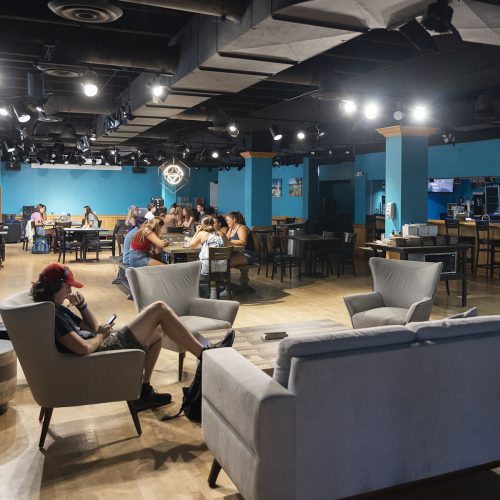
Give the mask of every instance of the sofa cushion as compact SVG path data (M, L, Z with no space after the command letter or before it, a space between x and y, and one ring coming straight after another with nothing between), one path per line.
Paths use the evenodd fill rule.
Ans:
M435 320L431 321L410 323L406 325L408 329L415 333L417 341L444 339L471 335L482 334L500 333L500 315L493 315L491 316L482 316L466 318Z
M469 310L458 313L447 318L445 319L457 319L462 318L477 317L478 315L478 311L477 307L474 307L470 309Z
M297 357L335 353L337 352L411 343L416 339L414 333L401 326L384 326L378 327L350 330L346 330L330 333L286 338L280 342L274 375L274 379L283 386L287 388L292 358Z
M380 308L371 309L357 313L352 316L352 321L354 328L363 328L388 325L401 325L405 324L405 320L408 310L404 308L390 307L378 307Z
M198 316L180 316L180 320L187 329L192 333L197 333L201 331L230 328L232 324L227 321L216 319Z

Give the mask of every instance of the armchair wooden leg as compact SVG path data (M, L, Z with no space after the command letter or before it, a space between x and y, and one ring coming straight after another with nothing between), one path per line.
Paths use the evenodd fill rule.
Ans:
M445 283L446 285L447 296L448 295L450 295L449 285L449 281L447 279Z
M183 370L183 366L185 355L185 353L179 353L179 357L178 374L178 380L180 381L182 380Z
M45 412L45 408L43 407L41 407L39 417L39 422L43 422L42 421L44 417Z
M44 412L44 414L41 434L39 444L39 448L43 448L50 422L53 410L53 408L41 408Z
M221 470L221 466L214 458L211 468L208 479L208 484L210 488L215 488L216 486L216 481L219 474Z
M137 411L136 410L134 403L131 401L127 401L128 406L138 435L142 435L142 430Z

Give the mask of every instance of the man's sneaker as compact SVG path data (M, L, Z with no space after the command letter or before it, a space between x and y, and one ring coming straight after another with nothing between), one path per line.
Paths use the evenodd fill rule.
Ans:
M229 292L226 290L224 290L219 293L219 299L229 299L230 297Z
M157 393L151 386L151 390L145 394L144 394L138 399L133 402L137 411L142 411L148 409L158 408L159 407L170 403L172 399L171 394L167 393Z
M235 336L235 330L230 328L222 340L214 344L213 344L212 348L229 347L231 347L233 344Z

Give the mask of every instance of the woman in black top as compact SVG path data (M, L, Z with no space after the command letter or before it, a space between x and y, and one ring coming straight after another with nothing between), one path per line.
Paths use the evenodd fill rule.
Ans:
M233 254L230 265L232 267L249 264L253 264L254 260L254 251L255 249L252 235L250 229L246 226L244 216L238 211L234 211L227 214L226 219L229 229L226 235L231 245L238 247L238 251Z

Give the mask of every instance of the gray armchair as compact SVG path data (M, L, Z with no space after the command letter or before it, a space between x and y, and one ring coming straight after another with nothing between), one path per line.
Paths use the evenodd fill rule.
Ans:
M199 331L228 328L232 326L239 308L239 302L226 300L205 299L199 298L199 287L201 264L200 260L193 262L127 269L126 274L133 298L138 312L158 300L163 301L173 309L184 325L194 336L199 337ZM179 353L179 382L182 378L183 363L185 355L185 350L166 336L164 336L163 347Z
M433 298L442 268L442 263L430 263L417 261L397 260L372 257L369 262L373 280L373 292L369 293L346 296L344 300L350 315L353 328L360 328L387 325L402 325L414 321L425 321L429 319L432 310Z
M141 428L137 413L131 401L139 397L142 383L145 355L142 350L132 349L94 353L86 356L76 356L59 352L55 345L54 334L54 304L49 302L33 303L28 291L6 297L0 304L0 312L36 403L41 406L40 421L43 421L39 447L43 447L54 408L84 405L118 401L127 401L137 432L141 435Z

